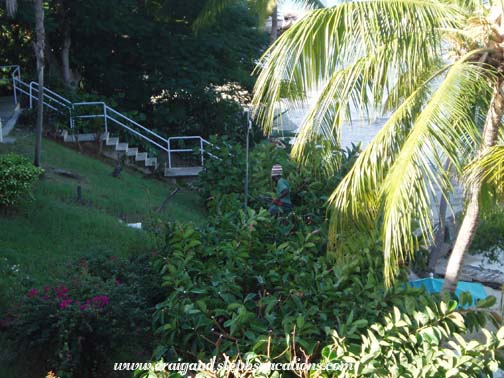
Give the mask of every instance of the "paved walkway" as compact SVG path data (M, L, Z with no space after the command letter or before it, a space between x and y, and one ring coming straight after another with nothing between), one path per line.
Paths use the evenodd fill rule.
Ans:
M0 97L0 120L1 124L0 131L0 142L7 143L12 143L15 139L11 137L7 137L14 127L20 114L20 109L15 105L12 97Z

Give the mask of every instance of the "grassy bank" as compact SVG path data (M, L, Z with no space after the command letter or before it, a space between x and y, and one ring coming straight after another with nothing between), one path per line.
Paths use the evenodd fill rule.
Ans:
M153 247L153 237L148 233L127 227L124 223L136 223L151 224L174 220L199 223L204 222L204 212L200 207L197 194L181 190L160 213L155 211L174 188L170 185L126 168L117 179L111 175L114 166L113 162L87 156L50 140L43 140L43 167L46 172L34 188L34 198L23 201L17 208L0 212L0 256L6 257L9 263L19 265L21 269L38 281L47 281L58 275L63 263L79 256L94 254L109 254L123 256ZM20 130L11 135L17 139L14 144L0 144L0 154L10 152L20 153L32 159L34 138L31 132ZM57 175L56 170L63 170L78 174L78 179ZM77 200L77 186L81 186L82 200Z

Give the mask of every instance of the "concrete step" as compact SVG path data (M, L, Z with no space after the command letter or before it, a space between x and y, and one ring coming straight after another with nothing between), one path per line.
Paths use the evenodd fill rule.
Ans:
M165 168L164 176L168 177L194 177L198 175L203 169L202 167L178 167L176 168Z
M145 166L150 167L157 167L157 158L147 158L145 161Z
M128 148L127 152L127 156L136 156L138 153L138 148Z
M128 150L128 143L118 143L116 147L116 151L123 151L127 152Z
M106 141L106 145L109 146L117 146L119 142L119 138L115 137L111 137L113 138L108 138Z
M101 134L101 139L102 141L106 141L110 136L110 133L106 132L106 133Z
M135 157L135 161L145 161L148 157L147 153L143 152L144 153L137 153Z
M79 142L89 142L94 141L97 139L97 135L93 133L81 134L73 134L67 133L69 132L65 130L62 134L62 135L64 142L72 143Z

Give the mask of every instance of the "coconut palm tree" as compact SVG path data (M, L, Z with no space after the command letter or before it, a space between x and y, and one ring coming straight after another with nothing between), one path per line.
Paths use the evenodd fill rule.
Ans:
M34 163L35 166L40 166L41 162L41 151L43 127L43 107L44 85L44 60L45 38L44 15L43 3L42 0L34 0L36 41L34 43L34 48L36 57L37 65L38 86L39 90L38 95L39 100L37 103L36 140L35 144ZM12 17L14 16L17 10L17 0L6 0L6 10L8 15Z
M293 156L300 159L307 141L322 136L339 135L342 126L356 110L368 118L378 114L390 115L386 124L362 153L351 170L330 197L330 249L342 255L340 240L348 232L380 232L384 254L385 283L391 284L401 264L412 256L418 247L418 236L431 243L434 238L432 215L436 193L441 193L449 202L454 178L465 185L466 203L464 217L448 263L444 289L454 291L465 254L472 241L480 212L480 196L502 186L502 172L489 169L495 161L504 162L504 154L499 137L504 106L503 88L504 78L504 11L501 1L457 0L363 0L344 1L334 7L313 11L281 36L262 58L253 101L256 107L256 116L266 131L270 131L281 100L286 98L296 103L303 102L310 93L317 92L318 96L305 120L293 150Z
M263 25L265 22L267 17L271 16L272 22L270 34L270 43L273 43L277 39L278 31L278 8L279 0L248 0L248 3L253 12L257 14L259 20L259 24ZM206 4L198 17L194 23L194 28L198 30L203 27L212 24L221 13L227 8L240 2L242 0L207 0ZM323 4L318 0L299 0L299 5L312 6L318 8L323 7Z

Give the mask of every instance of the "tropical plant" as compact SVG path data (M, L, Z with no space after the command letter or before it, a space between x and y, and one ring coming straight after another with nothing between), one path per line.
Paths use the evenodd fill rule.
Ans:
M344 253L338 247L345 230L356 228L365 233L380 230L384 250L386 284L390 285L400 265L412 256L418 245L418 234L431 243L434 238L431 210L440 193L448 199L453 188L450 172L464 185L467 194L465 215L448 264L444 289L454 291L464 256L473 238L480 210L480 195L502 187L502 168L496 172L489 167L502 167L503 155L499 133L504 106L502 67L504 63L502 26L504 22L503 5L500 1L446 0L419 1L415 0L365 0L347 1L328 9L314 10L280 37L261 59L253 102L256 107L256 116L266 131L270 131L281 99L286 98L298 102L305 100L308 94L321 89L296 141L292 155L298 158L303 155L306 142L321 135L338 136L343 123L351 118L350 108L368 116L392 113L385 125L360 156L350 172L334 191L330 199L331 209L330 248Z

